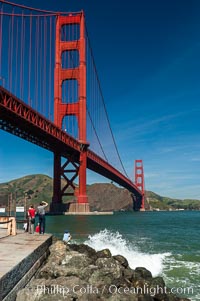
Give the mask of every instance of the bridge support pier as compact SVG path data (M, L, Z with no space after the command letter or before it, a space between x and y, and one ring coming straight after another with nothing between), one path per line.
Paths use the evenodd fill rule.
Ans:
M86 189L86 184L87 186L86 179L87 159L87 150L88 144L81 144L81 148L82 148L80 155L80 159L79 174L79 191L77 196L77 200L78 204L83 204L88 203L88 199Z
M133 210L136 211L141 211L141 206L142 202L141 197L137 195L131 194L131 195L133 202Z
M61 197L60 191L61 187L61 179L60 175L61 165L61 157L58 153L54 153L54 169L53 186L53 195L52 202L55 204L60 204L62 202Z
M87 148L89 144L85 143L82 143L81 146L80 158L79 175L79 188L76 192L77 199L77 203L71 203L69 207L69 212L74 213L83 213L90 212L87 193L86 189L87 185L86 180L87 158Z
M86 187L86 179L87 157L87 151L88 143L84 144L81 144L81 150L79 160L72 155L67 158L66 162L62 165L61 159L61 155L58 153L54 153L54 168L53 189L53 193L52 202L50 207L50 211L56 213L60 213L68 211L73 213L88 212L90 211L87 194ZM63 203L63 197L73 197L74 200L70 202L70 199L67 203ZM79 186L75 186L74 181L79 176Z
M72 213L85 213L90 212L89 203L71 203L69 207L69 211L67 212Z

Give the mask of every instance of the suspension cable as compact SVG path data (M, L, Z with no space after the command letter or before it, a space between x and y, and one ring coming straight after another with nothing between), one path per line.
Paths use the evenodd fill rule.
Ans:
M91 56L93 61L94 68L96 75L98 84L101 97L107 119L111 134L114 144L117 154L121 164L123 170L126 176L129 178L127 174L123 164L120 156L119 153L116 143L111 127L110 122L108 116L107 110L106 108L104 99L101 87L100 82L98 75L97 70L94 59L94 55L93 54L91 45L87 29L86 25L85 28L86 26L86 30L89 46L91 52Z
M17 7L21 7L19 8L30 10L44 13L48 13L52 15L61 14L65 14L63 15L68 14L66 15L70 14L75 15L82 13L80 12L59 12L44 10L40 9L27 6L19 4L14 3L9 1L4 0L0 0L0 2L4 3L5 4Z

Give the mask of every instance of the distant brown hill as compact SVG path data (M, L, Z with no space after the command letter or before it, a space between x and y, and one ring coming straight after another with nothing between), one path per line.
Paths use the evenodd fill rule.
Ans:
M104 184L100 183L102 184L93 184L87 187L88 198L90 204L91 210L95 211L109 211L116 210L118 211L123 209L124 210L133 210L133 200L132 200L130 192L128 190L121 188L118 187L113 184L106 183Z
M12 198L17 200L17 205L23 205L26 196L27 204L37 204L44 200L50 203L52 198L53 184L53 180L48 176L40 174L30 175L14 180L0 184L0 206L8 206L8 197L12 194ZM131 195L129 191L123 188L117 186L111 183L100 183L87 186L87 190L91 211L106 211L133 210L133 203ZM154 210L187 209L200 210L200 200L179 200L161 196L150 191L146 191L146 198L147 200L146 207ZM67 203L73 200L75 197L69 197L63 201Z
M42 201L46 200L49 204L52 199L53 183L53 179L45 175L37 174L35 175L30 175L8 182L0 184L0 206L8 206L8 197L12 195L12 199L16 199L17 205L23 205L26 196L27 203L30 204L36 205ZM129 192L125 189L117 187L113 184L95 184L87 186L87 192L91 210L96 211L104 211L117 210L117 211L122 209L127 210L133 210L133 204L132 199ZM64 202L67 203L75 199L74 197L65 198Z

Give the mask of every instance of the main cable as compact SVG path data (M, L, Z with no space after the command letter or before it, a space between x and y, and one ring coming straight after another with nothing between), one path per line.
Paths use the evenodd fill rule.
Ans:
M87 28L85 25L87 37L91 54L91 55L93 62L94 69L95 71L98 84L100 93L106 116L110 130L114 145L119 159L121 165L124 172L127 177L128 178L129 178L127 174L123 164L120 156L119 153L114 136L112 130L108 116L107 110L106 108L104 99L101 87L100 82L97 71L96 65L94 60L94 56L93 54L91 45L87 29Z

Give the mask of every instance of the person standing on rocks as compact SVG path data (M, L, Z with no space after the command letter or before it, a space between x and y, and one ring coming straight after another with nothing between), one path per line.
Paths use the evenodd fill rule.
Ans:
M38 207L37 206L37 211L39 218L39 230L40 228L39 232L40 234L44 234L45 232L45 209L48 205L48 203L43 201L43 203L42 201Z

